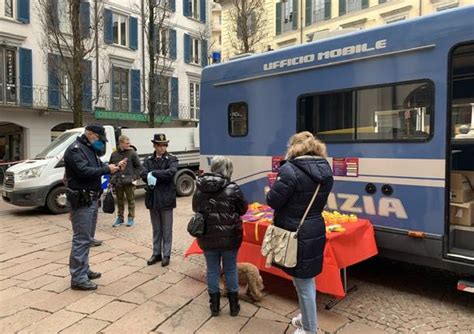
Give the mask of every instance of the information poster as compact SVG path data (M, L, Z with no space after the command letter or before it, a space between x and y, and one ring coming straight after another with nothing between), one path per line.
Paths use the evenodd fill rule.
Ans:
M272 172L274 173L278 173L279 171L281 161L285 159L284 158L283 156L273 156L272 159Z
M357 158L333 158L333 175L335 176L354 177L358 177L359 159Z

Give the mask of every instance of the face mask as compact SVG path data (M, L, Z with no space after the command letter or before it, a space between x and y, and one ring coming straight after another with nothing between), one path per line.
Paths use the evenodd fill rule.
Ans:
M100 140L96 140L93 144L92 142L92 148L98 153L100 153L104 151L105 146L104 142Z

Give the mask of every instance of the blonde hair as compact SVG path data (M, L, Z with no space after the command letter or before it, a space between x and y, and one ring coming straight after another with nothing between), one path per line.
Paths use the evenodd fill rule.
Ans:
M214 156L212 159L210 169L211 167L211 172L222 175L224 177L230 179L232 175L233 171L233 166L232 162L229 158L221 156Z
M130 141L129 137L125 135L121 135L119 138L119 142L121 142Z
M327 156L326 145L322 142L314 137L313 134L307 131L297 133L292 136L289 141L288 148L286 155L286 159L296 158L296 157L305 155L320 156L326 158Z

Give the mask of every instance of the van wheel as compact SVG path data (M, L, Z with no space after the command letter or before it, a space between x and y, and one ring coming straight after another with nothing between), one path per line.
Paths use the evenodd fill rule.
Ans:
M189 196L193 194L195 189L195 181L193 177L188 174L181 174L176 181L177 195L182 197Z
M68 210L67 206L66 191L66 187L62 186L59 186L51 190L47 197L46 202L46 206L51 212L55 214L59 214L66 213Z

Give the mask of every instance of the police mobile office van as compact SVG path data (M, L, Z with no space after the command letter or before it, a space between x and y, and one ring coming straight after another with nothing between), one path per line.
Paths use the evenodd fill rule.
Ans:
M474 8L470 6L441 13L280 50L242 58L207 67L202 75L201 120L201 168L208 168L212 156L217 154L229 156L234 163L234 178L241 186L249 200L264 202L264 188L275 157L284 155L289 137L296 132L308 130L327 143L330 161L335 175L335 185L328 201L328 208L370 219L374 225L380 253L389 257L468 274L474 272L474 123Z

